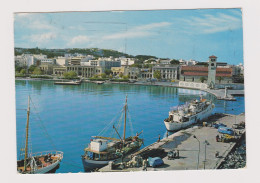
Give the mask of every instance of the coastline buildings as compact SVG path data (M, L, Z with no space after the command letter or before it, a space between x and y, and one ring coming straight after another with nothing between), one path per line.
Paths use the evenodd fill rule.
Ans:
M47 55L41 54L24 54L15 56L15 65L26 68L28 74L28 69L32 64L40 68L43 74L58 76L62 76L66 72L73 71L80 77L89 78L96 75L101 76L102 73L108 73L112 72L113 76L117 76L121 75L126 76L130 79L153 79L156 71L160 71L160 79L170 81L175 80L192 82L205 83L212 87L216 84L239 83L243 82L243 76L244 68L242 64L236 65L229 65L225 62L217 62L217 56L210 56L208 62L199 62L191 59L187 61L180 59L179 61L174 59L168 59L150 58L142 62L135 58L117 57L119 58L109 57L102 57L96 58L92 55L86 55L78 53L73 54L64 54L64 56L59 56L52 58L47 58Z

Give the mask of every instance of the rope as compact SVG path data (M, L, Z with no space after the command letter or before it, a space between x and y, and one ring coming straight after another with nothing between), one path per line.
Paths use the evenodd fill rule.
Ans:
M105 133L108 129L109 128L111 128L112 123L113 123L118 115L119 114L123 111L121 109L121 111L117 113L115 117L105 126L105 129L104 127L98 135L99 136L100 136Z
M41 123L37 123L40 128L45 132L44 134L49 140L54 148L55 149L57 149L53 141L52 140L52 139L49 135L44 125L43 126L43 122L39 115L39 112L37 111L35 106L30 97L30 100L33 105L34 109L36 112L35 112L40 122ZM35 121L37 121L36 119Z

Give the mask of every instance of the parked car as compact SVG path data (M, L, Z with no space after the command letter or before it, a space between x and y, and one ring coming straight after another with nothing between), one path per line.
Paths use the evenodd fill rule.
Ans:
M222 126L222 127L226 127L226 125L222 123L216 123L212 125L214 128L218 128Z
M150 166L154 167L152 168L160 166L164 164L163 160L159 157L153 157L155 158L149 157L148 160L149 167Z
M234 135L234 130L233 132L232 128L230 128L221 126L218 128L218 132L225 134L232 135Z

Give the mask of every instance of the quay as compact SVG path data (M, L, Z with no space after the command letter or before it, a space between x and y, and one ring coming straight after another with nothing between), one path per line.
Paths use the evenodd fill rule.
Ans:
M181 130L167 137L148 146L133 154L132 153L132 157L139 155L147 157L146 153L147 154L152 157L160 156L164 162L164 165L155 168L147 167L147 171L175 170L185 170L208 169L218 169L222 164L227 156L233 151L236 146L245 136L245 129L233 129L238 134L238 140L235 142L216 142L216 136L220 134L217 129L211 125L217 122L224 124L231 128L235 124L245 121L245 114L243 113L238 115L224 114L216 114L212 115L209 119L204 121L208 123L207 125L197 124L186 129ZM143 171L143 166L131 168L127 167L123 169L117 168L112 170L110 165L97 170L101 172L124 171ZM173 150L179 150L179 158L168 160L167 153ZM128 156L123 159L123 162L126 162L130 160L130 156ZM122 160L118 160L112 163L116 164L122 164ZM217 150L219 153L218 157L216 157Z

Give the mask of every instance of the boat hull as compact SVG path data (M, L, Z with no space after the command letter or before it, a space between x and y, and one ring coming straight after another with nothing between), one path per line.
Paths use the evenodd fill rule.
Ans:
M60 162L61 161L58 161L46 167L36 170L33 174L38 174L51 173L55 173L58 168L59 168Z
M185 122L170 122L164 121L165 126L168 131L177 131L187 127L198 122L199 121L203 120L207 118L211 115L213 108L214 110L214 105L209 105L205 110L193 116L196 117L196 121L195 119Z
M82 156L82 161L85 173L86 172L90 172L96 169L102 168L103 167L107 165L109 165L107 164L111 161L115 161L116 159L115 160L101 161L92 160L86 159Z

